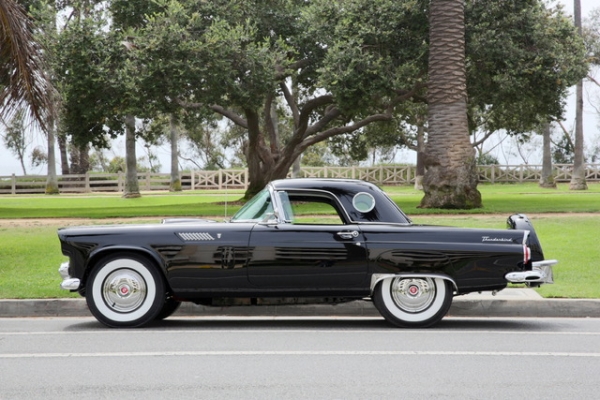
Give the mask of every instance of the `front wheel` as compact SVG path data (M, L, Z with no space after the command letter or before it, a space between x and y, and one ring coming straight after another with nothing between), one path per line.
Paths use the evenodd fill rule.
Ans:
M165 284L163 278L150 260L137 254L120 253L103 258L96 264L86 284L86 300L91 313L102 323L110 327L138 327L154 320L161 310L165 301Z
M389 322L399 327L409 327L420 328L429 327L440 321L446 314L451 306L453 294L450 282L440 278L399 278L386 278L377 285L373 298L374 304L384 318Z
M155 320L162 320L167 318L177 311L181 304L181 302L171 297L168 297L163 305L161 310L155 318Z

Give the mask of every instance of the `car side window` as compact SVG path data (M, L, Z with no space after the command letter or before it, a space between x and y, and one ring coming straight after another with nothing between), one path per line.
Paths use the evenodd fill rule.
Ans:
M288 194L289 203L294 217L292 223L299 225L307 224L330 225L343 225L344 221L341 216L336 204L329 197L321 196L313 196Z

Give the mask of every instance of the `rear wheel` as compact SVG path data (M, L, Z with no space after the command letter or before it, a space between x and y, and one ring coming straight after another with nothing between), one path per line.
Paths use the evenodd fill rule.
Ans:
M379 283L375 290L373 300L375 305L383 317L392 324L401 327L429 327L440 321L447 314L452 302L452 288L450 282L440 278L388 278Z
M102 323L110 327L137 327L145 324L155 319L162 309L165 302L166 293L164 280L152 261L140 255L129 253L119 253L101 259L94 268L86 284L86 301L91 312Z

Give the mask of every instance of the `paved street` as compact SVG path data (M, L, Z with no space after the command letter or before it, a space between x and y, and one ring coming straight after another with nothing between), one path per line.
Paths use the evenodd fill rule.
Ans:
M597 398L600 390L600 319L520 318L446 318L433 330L406 330L391 328L379 317L348 318L318 317L212 317L206 318L178 317L143 329L127 330L105 329L92 318L28 318L0 319L0 399L70 399L93 398L154 399L170 397L181 399L227 399L236 398L259 399L359 399L380 398L455 399L489 399L522 398L534 399Z

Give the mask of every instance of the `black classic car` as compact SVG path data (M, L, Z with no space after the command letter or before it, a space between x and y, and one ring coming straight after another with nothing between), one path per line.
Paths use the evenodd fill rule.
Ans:
M449 310L453 297L471 292L502 290L510 282L536 286L552 282L552 267L556 260L545 260L539 240L529 220L523 215L510 215L507 230L487 230L415 225L383 191L373 184L357 180L325 179L286 179L274 181L247 203L227 222L196 219L164 219L161 224L121 225L62 228L58 232L63 254L70 259L61 265L62 288L76 292L85 297L91 313L102 323L111 327L135 327L170 316L184 300L204 305L330 303L360 300L372 301L383 317L394 325L402 327L428 327L440 321Z

